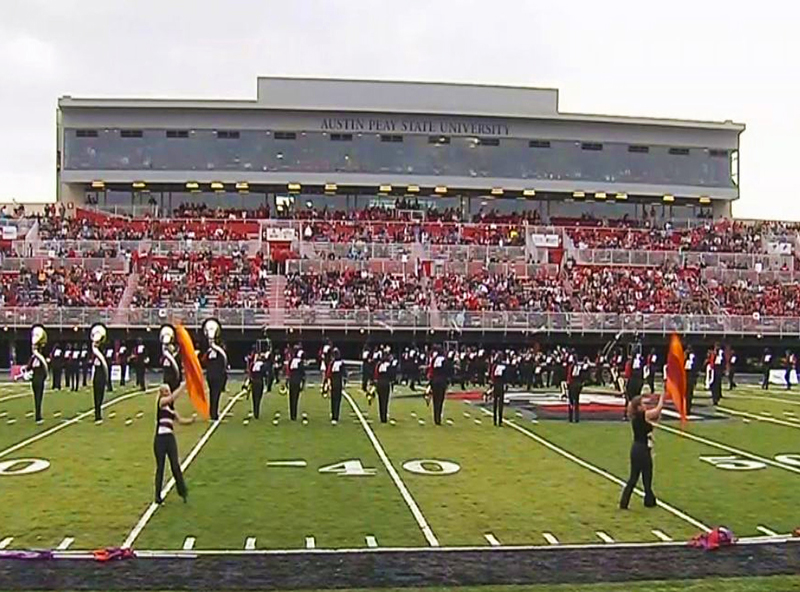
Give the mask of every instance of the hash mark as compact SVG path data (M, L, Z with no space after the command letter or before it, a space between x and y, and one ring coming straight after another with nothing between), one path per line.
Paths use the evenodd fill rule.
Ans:
M315 538L311 536L307 536L305 539L305 544L307 549L316 549Z
M673 539L666 534L662 531L657 529L655 529L651 531L653 535L654 535L662 541L665 542L671 542Z
M548 543L548 544L553 545L558 545L559 543L558 539L551 533L547 532L542 532L543 536Z
M596 531L596 535L605 543L606 543L610 544L615 542L613 538L611 537L606 533L602 531Z
M378 544L377 543L376 537L371 535L365 536L367 537L365 538L367 547L372 548L377 548Z
M247 537L245 543L245 547L244 545L245 550L255 550L256 546L256 538L254 537Z
M196 537L186 537L186 538L183 544L183 550L187 551L193 549L196 541Z
M501 545L498 539L491 533L487 533L483 535L485 536L484 537L491 546L499 546Z
M56 550L63 551L67 550L74 542L75 539L72 537L65 537L59 544L56 548Z

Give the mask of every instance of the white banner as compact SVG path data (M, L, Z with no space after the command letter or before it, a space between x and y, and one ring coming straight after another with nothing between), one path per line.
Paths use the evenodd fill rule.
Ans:
M793 251L792 244L787 242L777 242L771 241L767 243L767 252L772 255L792 255Z
M786 386L786 373L785 369L771 369L769 376L769 383L772 384ZM797 385L798 383L798 377L796 371L791 369L789 377L790 384Z
M266 232L266 240L272 242L291 242L296 240L296 232L294 228L274 227L267 227Z
M540 234L533 233L531 236L533 244L537 247L550 248L558 248L560 245L560 240L559 235L555 234Z
M18 237L18 228L15 226L2 226L2 240L16 240Z

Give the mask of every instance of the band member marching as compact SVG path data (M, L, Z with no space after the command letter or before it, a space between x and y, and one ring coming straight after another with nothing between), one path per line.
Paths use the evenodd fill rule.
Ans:
M583 383L588 373L589 364L587 359L582 363L575 358L569 367L568 378L568 418L570 423L579 423L580 419L580 395L583 387Z
M136 385L142 391L146 390L145 373L146 367L149 362L146 348L143 343L141 338L139 338L133 352L131 363L134 368L136 379Z
M698 375L698 364L695 354L690 346L687 346L685 354L685 362L684 367L686 375L686 411L687 415L691 413L692 404Z
M163 325L159 334L159 340L162 346L162 357L161 361L162 373L162 382L170 387L171 392L175 392L179 387L182 381L182 375L180 366L178 362L176 337L174 328L170 325Z
M714 347L712 362L712 374L710 388L711 392L712 402L714 405L718 405L719 401L722 397L722 385L725 362L725 350L717 343Z
M653 425L660 417L665 399L665 392L662 392L657 405L651 409L646 409L641 396L634 397L628 405L628 414L631 418L631 422L634 438L630 453L630 476L622 493L620 504L620 509L628 509L630 498L634 488L641 474L643 486L645 492L644 501L645 507L655 507L657 502L652 489L653 464L651 451L653 444L652 437Z
M327 367L327 376L330 386L331 410L331 424L336 425L339 420L342 395L343 388L346 381L346 372L345 365L338 348L333 348L332 353L332 358Z
M770 374L772 369L773 363L773 357L770 349L766 348L763 355L762 362L762 381L761 386L762 390L769 390L769 384Z
M388 419L389 400L391 392L393 372L391 354L385 354L380 357L375 366L375 373L374 378L378 397L380 422L387 423Z
M64 363L64 352L60 343L57 343L51 353L52 381L51 390L61 390L61 382Z
M110 377L108 363L101 349L107 338L107 332L106 327L99 323L92 326L90 330L90 338L92 346L93 364L93 375L92 379L95 417L95 422L98 423L102 422L102 406L106 390ZM77 369L74 374L75 380L77 385Z
M90 373L92 366L92 358L90 354L88 346L84 343L81 347L79 364L82 377L82 386L85 387L87 386ZM75 390L77 390L76 386Z
M305 371L303 357L304 353L302 349L298 347L294 356L288 363L287 373L288 372L289 403L290 419L296 422L300 395L305 382Z
M108 365L109 371L107 386L107 392L113 392L113 386L111 376L111 371L115 362L116 355L115 350L113 344L109 344L106 350L106 360Z
M502 352L498 352L495 356L495 360L490 369L491 391L493 398L493 422L495 426L502 427L503 419L504 400L506 389L506 375L507 365Z
M658 358L655 348L652 348L648 356L647 363L647 383L649 387L651 395L655 393L655 375L657 366Z
M155 504L162 504L162 485L166 458L169 458L171 469L178 493L186 503L188 493L180 465L177 444L174 434L174 425L175 421L181 424L190 424L194 422L194 418L187 419L179 416L174 407L175 400L185 391L185 384L173 389L169 384L162 384L159 388L157 402L157 414L156 418L157 426L154 442L154 453L156 461L155 486Z
M433 408L434 424L441 425L444 401L445 401L450 373L450 363L445 355L436 347L433 351L428 372L428 377L430 382L431 394L433 401Z
M626 402L624 419L627 419L627 414L630 402L635 398L641 395L644 379L644 363L643 356L637 352L632 357L626 365L626 372L627 379L625 387L625 394Z
M320 373L323 378L323 381L321 391L323 398L327 398L330 391L330 383L328 379L328 375L327 370L332 360L332 346L329 340L327 341L320 350L319 355Z
M129 355L128 348L125 342L122 342L118 350L117 355L118 361L120 368L121 373L120 378L120 387L125 386L126 382L126 376L128 369L128 361Z
M209 389L210 415L212 420L218 419L218 413L220 397L227 381L228 358L226 353L219 343L221 327L217 319L207 319L203 324L203 333L207 339L209 346L201 361L206 369L206 377Z
M35 416L36 423L40 423L43 421L42 414L42 408L45 383L47 379L49 370L47 361L42 352L47 342L47 334L43 326L37 324L32 327L31 334L32 355L26 367L28 371L32 372L31 384L34 398Z
M248 375L250 382L252 397L253 418L258 419L260 415L260 407L264 390L264 378L267 372L267 365L264 353L254 351L248 365Z

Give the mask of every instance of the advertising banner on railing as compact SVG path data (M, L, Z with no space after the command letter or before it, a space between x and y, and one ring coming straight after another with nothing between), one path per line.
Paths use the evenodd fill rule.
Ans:
M266 240L270 242L291 242L297 239L297 235L295 228L278 227L266 227Z
M16 240L18 237L18 228L15 226L2 226L2 240Z
M559 235L555 234L543 234L533 233L531 236L533 244L537 247L544 248L558 248L560 245L560 239Z
M793 251L793 247L791 243L785 242L771 241L767 243L767 252L772 255L792 255Z

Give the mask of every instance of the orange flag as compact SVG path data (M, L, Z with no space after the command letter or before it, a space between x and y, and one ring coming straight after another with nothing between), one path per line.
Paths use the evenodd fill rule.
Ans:
M202 368L199 360L196 354L193 342L187 330L181 324L175 327L177 341L180 347L181 358L186 382L187 391L192 404L200 415L206 419L210 417L209 402L205 390L205 383Z
M686 405L686 379L684 351L680 340L677 334L673 334L670 339L669 348L667 358L666 382L665 386L667 395L671 398L680 415L682 423L687 420Z

